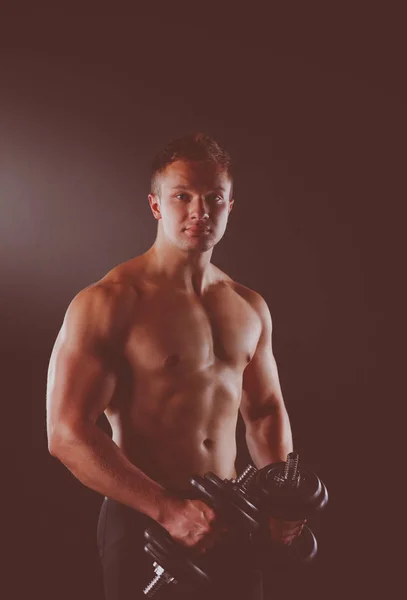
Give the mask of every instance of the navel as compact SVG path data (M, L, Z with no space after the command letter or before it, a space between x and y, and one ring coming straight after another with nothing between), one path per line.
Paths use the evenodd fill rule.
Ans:
M207 438L203 441L203 446L204 444L205 448L210 449L213 447L214 443L214 441L208 438Z

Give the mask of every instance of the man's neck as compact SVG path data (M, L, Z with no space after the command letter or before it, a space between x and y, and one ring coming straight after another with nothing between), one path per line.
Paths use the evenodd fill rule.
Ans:
M182 251L176 248L163 248L154 244L144 255L150 271L153 276L157 278L161 285L165 285L192 295L201 296L209 285L213 277L213 266L210 261L213 250L193 254Z

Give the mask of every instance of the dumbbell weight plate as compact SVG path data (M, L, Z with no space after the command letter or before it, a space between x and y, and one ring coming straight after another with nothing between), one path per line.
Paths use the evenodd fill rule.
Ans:
M189 585L193 585L202 586L209 585L210 581L209 575L203 570L199 564L199 557L194 557L192 551L173 540L167 531L163 528L159 526L154 526L146 530L144 535L147 541L144 550L166 571L179 582Z
M288 548L290 554L289 561L304 564L311 562L316 555L318 550L317 542L313 533L306 525L299 536L295 538Z
M318 549L316 539L313 533L308 527L304 527L301 535L294 539L290 545L284 545L281 543L271 542L269 533L266 534L263 532L254 538L254 547L257 549L258 559L263 568L267 569L277 567L289 567L293 565L309 564L315 557Z
M259 526L260 518L258 509L241 491L232 488L230 483L221 479L212 472L207 472L204 477L196 476L189 481L202 495L204 500L210 504L226 522L231 522L233 526L237 525L238 527L250 532L255 531Z
M289 520L295 520L309 517L324 506L327 501L327 493L326 488L315 474L311 471L301 470L299 487L295 487L288 484L279 485L278 478L281 474L284 467L284 463L277 463L263 468L256 475L250 490L258 496L261 506L266 508L272 516Z

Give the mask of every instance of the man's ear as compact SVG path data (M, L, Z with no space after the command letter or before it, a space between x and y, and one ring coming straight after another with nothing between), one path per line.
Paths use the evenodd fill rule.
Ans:
M160 200L158 196L158 195L151 193L148 196L149 204L154 216L158 221L162 218L160 208Z
M234 203L234 199L232 198L229 202L229 213L228 213L229 215L233 207Z

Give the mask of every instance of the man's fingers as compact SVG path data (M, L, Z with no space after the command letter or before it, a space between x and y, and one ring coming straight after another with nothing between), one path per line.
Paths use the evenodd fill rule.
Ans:
M195 545L194 549L200 554L206 553L207 551L212 549L228 532L228 528L223 525L217 524L210 532L203 534L202 539Z
M289 545L302 533L304 526L307 521L306 519L294 521L287 521L270 518L270 530L272 538L275 541L281 543L285 545Z

